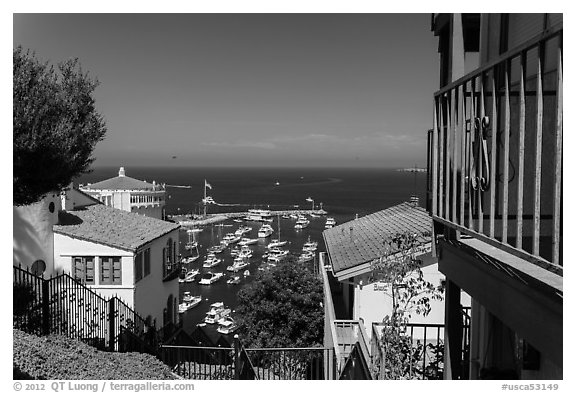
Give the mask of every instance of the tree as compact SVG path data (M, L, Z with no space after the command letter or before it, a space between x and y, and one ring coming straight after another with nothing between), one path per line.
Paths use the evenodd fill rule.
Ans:
M241 338L246 347L308 347L321 345L323 340L324 313L322 304L323 298L322 284L319 278L304 266L293 259L289 259L281 263L274 269L260 273L252 284L245 287L238 293L239 304L237 308L237 313L242 329Z
M422 344L418 343L414 347L410 337L406 335L406 328L412 313L427 316L431 310L430 300L443 300L443 287L437 287L425 280L421 268L421 261L417 259L417 255L425 250L423 248L429 238L428 234L419 235L408 233L399 233L386 239L384 255L377 261L373 263L373 278L386 282L390 285L392 301L392 312L384 318L382 337L380 344L380 348L382 356L380 364L375 364L375 371L382 379L402 379L409 378L414 371L431 374L425 370L418 370L419 360L427 350L437 354L439 348L424 348ZM440 359L437 355L435 359Z
M104 139L106 128L104 118L96 111L93 93L99 82L83 72L77 59L69 60L58 64L57 70L46 63L40 63L35 56L19 47L13 50L13 205L20 206L38 202L47 193L60 190L69 185L73 178L87 171L94 160L91 156L96 143Z

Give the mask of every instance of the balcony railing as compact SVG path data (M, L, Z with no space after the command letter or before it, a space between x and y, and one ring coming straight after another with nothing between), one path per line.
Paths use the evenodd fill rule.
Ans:
M548 31L436 92L434 96L434 124L428 135L429 159L428 208L435 221L481 240L556 273L562 276L562 137L563 124L562 29Z

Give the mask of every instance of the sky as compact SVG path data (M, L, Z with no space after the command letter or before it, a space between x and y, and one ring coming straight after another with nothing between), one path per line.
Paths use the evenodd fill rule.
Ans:
M397 167L426 166L426 131L432 127L432 99L439 82L437 39L430 30L431 14L195 14L13 14L13 45L34 51L39 59L53 63L77 57L83 69L101 82L94 93L97 107L106 120L108 131L105 139L94 150L95 166L242 166Z

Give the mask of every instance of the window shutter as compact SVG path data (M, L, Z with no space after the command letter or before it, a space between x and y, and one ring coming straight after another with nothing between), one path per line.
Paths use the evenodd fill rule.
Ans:
M86 257L86 283L89 284L95 284L94 259L93 257Z
M100 279L101 284L109 284L111 283L110 274L110 268L111 270L110 262L110 258L108 257L102 257L100 258L101 268L101 281Z
M121 284L121 258L119 257L113 257L112 260L112 272L113 272L112 276L112 280L111 280L113 284Z

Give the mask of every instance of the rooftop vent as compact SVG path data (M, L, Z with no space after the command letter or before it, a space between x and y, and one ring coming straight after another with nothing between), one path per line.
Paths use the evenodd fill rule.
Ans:
M124 167L120 167L118 174L120 177L124 177L125 176L125 172Z

